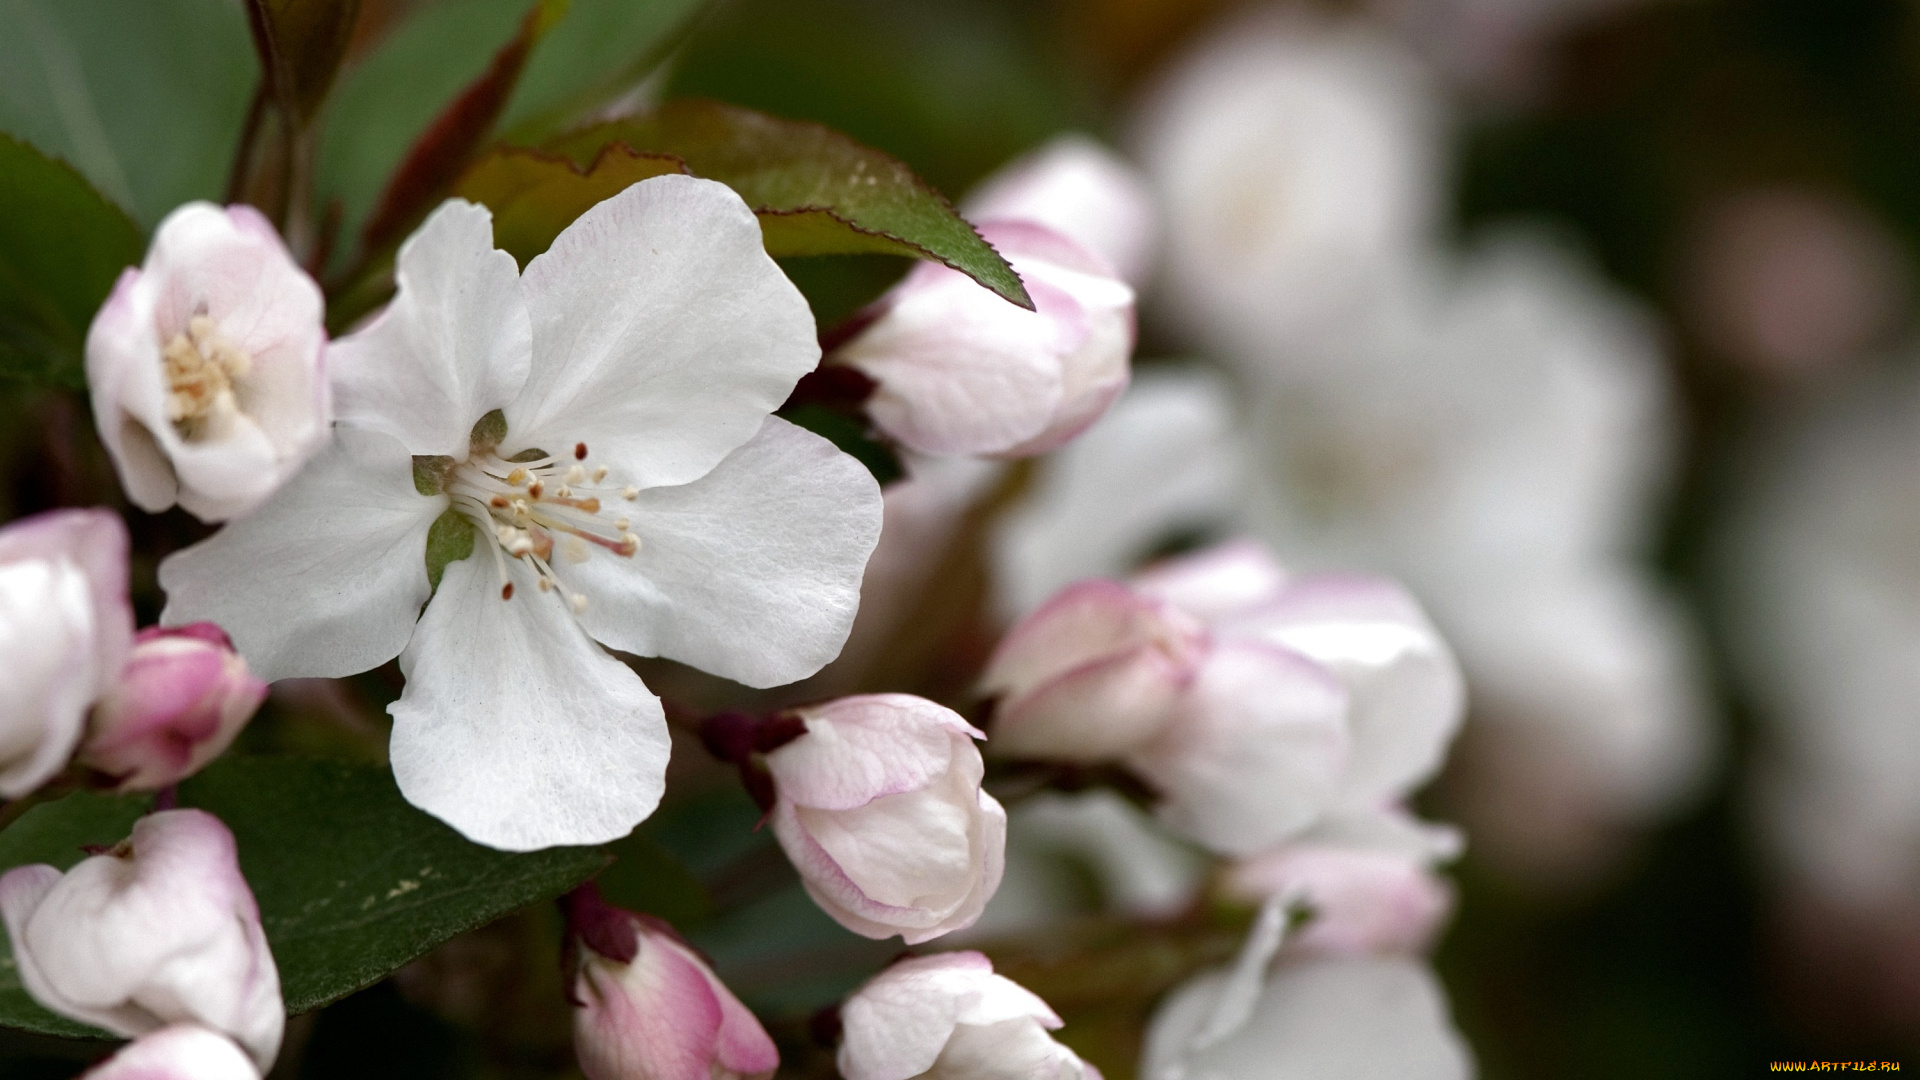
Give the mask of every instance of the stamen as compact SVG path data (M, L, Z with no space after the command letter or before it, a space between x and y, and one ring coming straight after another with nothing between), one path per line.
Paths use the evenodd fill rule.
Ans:
M501 597L503 601L510 601L514 594L514 583L508 582L502 586Z
M537 500L543 497L544 491L544 485L542 481L536 480L528 487L528 493L531 498Z
M574 455L577 460L584 460L588 455L588 449L584 442L575 444Z
M586 469L578 464L569 467L564 476L564 482L569 485L584 483L588 475Z
M580 614L584 613L588 604L587 596L578 593L574 593L569 597L569 601L575 613Z
M630 485L623 489L622 494L623 498L630 501L636 499L638 494L638 489Z
M604 465L596 467L593 473L593 480L596 484L604 482L609 472L609 467Z
M527 469L523 467L516 467L506 476L505 480L510 486L518 487L527 483L529 476Z

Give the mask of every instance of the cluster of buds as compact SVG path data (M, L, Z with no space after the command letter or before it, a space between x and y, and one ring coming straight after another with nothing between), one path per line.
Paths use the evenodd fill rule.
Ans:
M0 632L20 660L0 708L0 795L17 799L38 789L76 759L121 791L160 790L194 773L227 748L264 699L267 685L253 675L220 628L210 623L135 631L128 594L127 532L117 516L103 509L50 511L0 528Z
M1119 764L1143 781L1167 827L1213 851L1240 861L1227 874L1228 889L1250 900L1290 894L1322 914L1302 941L1336 951L1424 943L1448 911L1450 896L1430 866L1458 849L1451 831L1417 824L1400 809L1401 800L1436 770L1461 719L1465 694L1454 658L1413 600L1390 580L1339 575L1292 578L1258 545L1237 541L1153 566L1129 583L1094 580L1069 586L1012 629L990 660L981 685L994 699L992 727L996 753L1087 766Z

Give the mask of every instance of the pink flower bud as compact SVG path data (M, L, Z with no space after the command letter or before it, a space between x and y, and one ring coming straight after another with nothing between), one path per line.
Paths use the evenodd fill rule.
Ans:
M1257 902L1276 896L1291 897L1305 904L1310 912L1309 921L1288 940L1289 948L1324 955L1361 955L1383 952L1417 952L1427 947L1452 908L1452 892L1417 852L1304 842L1283 847L1238 862L1229 869L1225 887L1240 898Z
M4 918L21 984L39 1004L58 1014L126 1036L138 1036L177 1022L195 1022L233 1037L263 1070L271 1065L279 1047L285 1018L277 970L263 932L254 898L238 867L233 837L224 824L204 811L185 809L154 813L136 822L129 840L111 852L83 860L64 875L45 863L16 867L0 877L0 918Z
M1085 135L1066 135L1055 139L993 174L971 194L961 208L970 221L1022 220L1040 224L1060 232L1113 266L1123 279L1137 286L1143 280L1153 253L1157 226L1155 210L1143 177L1117 155Z
M573 982L575 1047L583 1073L591 1080L764 1080L778 1067L778 1051L756 1018L671 929L653 919L608 907L589 886L568 899L579 963Z
M1043 453L1065 443L1097 419L1126 386L1135 334L1133 290L1102 261L1052 229L1021 220L983 224L979 229L1021 275L1036 310L1020 308L958 272L934 263L922 263L878 303L873 321L833 354L832 362L856 368L879 384L867 402L868 414L884 432L912 450L928 453L1020 457Z
M219 522L254 509L297 472L328 436L332 405L322 363L326 342L323 295L313 280L297 266L271 225L253 208L195 202L179 207L160 223L142 267L125 271L92 323L86 343L87 377L100 436L133 503L155 513L178 504L204 521Z
M984 737L953 711L912 695L884 694L844 698L797 711L807 732L765 756L777 795L771 818L775 834L814 900L844 927L877 940L899 933L910 945L972 925L999 884L1004 868L1006 812L980 787L985 767L972 739Z
M0 531L0 647L8 657L7 679L0 693L0 797L15 798L32 791L64 767L82 733L88 708L113 684L125 662L133 638L133 618L128 598L127 535L119 517L103 509L53 511L12 523Z
M121 781L119 791L157 790L193 774L225 750L265 698L269 685L253 676L223 631L210 622L175 628L151 627L140 632L120 679L94 711L89 738L79 760Z
M1141 745L1162 731L1208 649L1207 634L1199 622L1171 605L1149 599L1115 582L1094 580L1069 586L1014 627L991 655L981 680L981 691L1000 698L995 710L993 747L997 753L1083 762L1102 762Z
M224 1035L194 1023L181 1023L162 1028L140 1037L85 1074L82 1080L260 1080L260 1071L241 1049Z
M1063 1024L1043 1000L994 971L987 956L969 951L905 959L895 964L858 989L841 1007L843 1037L836 1061L845 1080L1097 1080L1101 1074L1047 1034Z

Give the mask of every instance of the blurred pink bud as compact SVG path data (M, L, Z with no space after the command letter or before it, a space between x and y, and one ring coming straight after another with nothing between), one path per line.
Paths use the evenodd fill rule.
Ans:
M140 632L118 683L107 693L93 713L90 735L79 760L119 780L120 791L158 790L195 773L225 750L264 700L269 685L253 676L220 627L204 622L176 628L151 627Z
M0 797L16 798L33 790L63 768L82 735L87 710L117 679L133 641L133 618L128 596L128 536L118 516L103 509L51 511L0 528L0 647L8 658L7 680L0 694Z
M997 753L1091 763L1110 759L1150 740L1167 724L1208 649L1208 636L1200 623L1172 605L1146 598L1118 583L1094 579L1067 587L1015 626L991 655L981 681L981 691L1000 698L995 710L993 748Z
M1226 872L1225 887L1233 895L1256 904L1280 895L1304 902L1311 912L1308 922L1288 939L1289 948L1324 955L1362 955L1383 952L1417 952L1428 946L1450 910L1452 898L1448 885L1428 868L1426 859L1418 852L1359 848L1307 842L1285 846L1237 862Z
M1046 1033L1063 1025L1043 1000L994 971L987 956L970 951L905 959L895 964L859 988L840 1008L843 1035L837 1058L838 1069L847 1080L1099 1080L1100 1073Z
M796 711L807 733L765 755L777 796L771 819L775 834L814 900L844 927L876 940L898 933L910 945L973 925L1000 882L1005 860L1006 814L998 802L980 789L985 766L973 739L984 737L953 711L909 694L879 694L844 698Z
M217 818L200 810L182 809L151 814L135 823L130 839L111 852L84 859L64 875L48 864L20 866L0 877L0 905L20 980L33 999L53 1012L125 1036L138 1036L177 1022L194 1022L224 1033L245 1047L261 1070L270 1067L279 1048L285 1017L278 974L261 926L256 902L238 867L233 836Z
M1884 223L1854 201L1813 191L1784 188L1743 193L1711 205L1697 220L1685 270L1694 316L1709 344L1730 360L1762 375L1785 378L1812 375L1847 364L1897 330L1910 275L1899 243Z
M81 1080L260 1080L260 1071L241 1049L224 1035L194 1023L181 1023L162 1028L140 1037L85 1074Z
M125 270L89 330L86 346L87 379L100 435L132 503L154 513L178 504L206 522L222 521L251 511L294 475L328 437L331 409L323 362L326 339L322 291L292 258L269 222L249 206L220 207L199 201L177 208L159 225L142 267Z
M972 192L961 210L972 221L1021 220L1043 225L1060 232L1113 266L1123 279L1138 286L1144 278L1151 262L1157 229L1155 207L1143 177L1115 153L1086 135L1070 134L1056 138L995 173Z
M664 924L607 906L588 890L568 898L580 959L573 983L575 1047L582 1071L589 1080L765 1080L778 1066L777 1048L758 1021L686 944Z
M1018 307L958 272L932 262L922 263L877 303L875 319L832 355L832 362L855 368L879 384L867 402L868 414L885 433L910 449L925 453L1022 457L1043 453L1068 441L1098 418L1126 386L1135 334L1134 293L1107 264L1056 231L1026 221L984 223L978 230L1021 275L1036 310Z

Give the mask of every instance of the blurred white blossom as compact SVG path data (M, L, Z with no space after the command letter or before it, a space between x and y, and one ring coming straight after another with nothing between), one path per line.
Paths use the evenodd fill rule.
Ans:
M1546 239L1523 232L1488 239L1454 272L1429 262L1425 285L1374 298L1380 319L1358 320L1316 343L1242 350L1241 398L1195 369L1146 375L1102 423L1050 461L1001 529L994 552L1003 605L1012 608L1078 577L1123 574L1162 545L1193 535L1251 530L1304 568L1361 567L1396 573L1428 604L1467 669L1477 726L1469 826L1490 853L1511 867L1544 866L1563 854L1580 859L1570 833L1651 820L1699 780L1711 746L1691 629L1643 564L1669 469L1675 424L1656 339L1644 316L1593 280L1590 272Z
M998 886L1004 870L1006 813L995 799L980 789L985 766L973 741L980 734L952 710L907 694L877 694L845 698L795 710L807 732L765 755L777 799L770 817L775 835L800 874L806 890L827 913L854 932L879 940L897 933L911 946L973 924Z
M1811 406L1756 456L1742 501L1726 525L1720 589L1741 674L1766 725L1761 772L1754 787L1769 849L1792 885L1857 913L1907 908L1920 881L1920 664L1920 492L1915 466L1920 454L1920 383L1902 373L1870 377Z
M118 515L103 509L53 511L12 522L0 531L0 645L9 660L4 690L0 692L0 797L11 799L28 794L62 769L80 741L89 708L115 686L133 643L133 614L128 595L128 535Z
M494 248L488 211L456 200L444 204L400 250L397 297L378 319L331 350L341 418L333 444L266 508L162 563L166 623L217 621L263 678L351 675L399 656L407 687L395 705L390 757L404 795L477 841L516 851L621 837L658 804L669 749L662 707L634 673L601 647L668 657L755 686L781 685L812 674L838 653L854 616L860 575L881 523L880 492L865 468L821 438L770 415L819 357L807 303L766 254L756 219L731 188L673 175L637 183L586 212L520 275L511 256ZM427 561L438 555L445 577L430 582Z
M1398 957L1282 957L1277 965L1272 962L1283 941L1282 905L1277 900L1266 907L1233 966L1200 973L1173 990L1158 1007L1148 1027L1140 1070L1143 1080L1321 1080L1332 1077L1393 1078L1397 1080L1469 1080L1475 1073L1471 1052L1451 1021L1442 987L1422 961Z
M1443 118L1439 97L1419 62L1388 36L1357 21L1328 22L1288 9L1231 19L1202 38L1151 90L1136 122L1132 144L1164 213L1165 256L1157 292L1167 316L1198 343L1219 350L1243 343L1310 340L1354 315L1374 292L1394 286L1405 265L1436 233L1441 200Z
M84 859L64 874L45 863L16 867L0 877L0 904L20 981L36 1001L53 1012L126 1036L138 1036L184 1020L210 1027L241 1043L263 1071L273 1065L286 1021L278 972L264 934L253 894L240 872L233 835L217 818L196 809L161 811L138 820L127 842L111 851Z
M284 484L326 443L331 412L324 358L327 346L322 290L294 261L270 222L250 206L219 207L198 201L178 208L159 224L142 268L126 270L93 321L86 342L87 379L99 432L132 503L154 513L178 504L204 521L217 522L251 512Z
M843 1034L836 1062L845 1080L1098 1080L1099 1073L1047 1033L1063 1024L1042 999L995 972L989 959L977 952L955 952L903 959L868 981L840 1007Z

